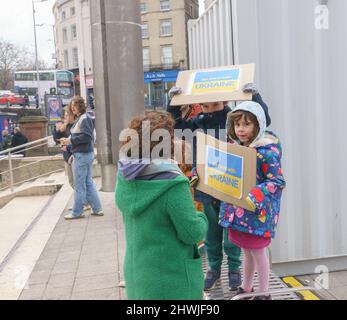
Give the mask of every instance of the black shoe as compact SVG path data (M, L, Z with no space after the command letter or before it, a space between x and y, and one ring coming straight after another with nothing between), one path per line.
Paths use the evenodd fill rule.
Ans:
M229 281L229 290L232 291L237 291L241 284L241 274L242 273L238 272L229 271L228 275Z
M265 296L267 295L260 295L262 296L258 296L254 297L253 301L254 300L272 300L272 299L271 295Z
M219 283L220 283L220 271L218 271L210 269L207 273L205 279L204 287L204 291L208 291L212 289Z
M252 293L254 292L254 288L252 288L251 292L247 292L241 287L240 286L237 290L236 294L235 295L235 296L248 293ZM253 297L249 297L245 298L241 298L240 300L252 300L255 298Z

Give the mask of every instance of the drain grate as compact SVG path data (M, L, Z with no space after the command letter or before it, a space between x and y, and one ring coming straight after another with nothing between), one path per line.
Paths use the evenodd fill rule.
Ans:
M235 296L235 292L229 291L228 282L228 269L226 257L224 255L221 272L221 280L220 285L217 285L213 290L204 293L204 300L229 300ZM271 272L269 282L269 291L278 289L282 289L289 288L278 276ZM298 296L294 293L289 293L283 294L272 294L272 300L300 300ZM202 256L203 266L203 270L206 275L208 268L207 256L204 253ZM254 288L256 292L258 288L258 278L256 272L254 282ZM242 267L241 272L242 274Z

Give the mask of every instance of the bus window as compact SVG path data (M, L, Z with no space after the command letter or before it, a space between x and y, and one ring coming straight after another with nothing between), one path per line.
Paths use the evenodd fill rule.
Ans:
M54 81L54 73L52 72L40 72L40 81Z
M35 73L31 73L27 72L29 73L15 73L15 81L36 81L37 79L37 74Z
M72 82L74 81L74 77L72 72L63 71L59 71L59 73L58 71L56 75L57 77L56 81L65 81Z

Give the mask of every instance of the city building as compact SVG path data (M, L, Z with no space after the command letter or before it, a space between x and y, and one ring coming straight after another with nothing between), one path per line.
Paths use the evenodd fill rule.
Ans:
M145 104L147 108L165 107L168 99L167 91L176 83L178 72L189 68L189 62L187 25L188 20L199 18L199 5L198 0L139 0L142 22L143 55L144 73L144 86ZM72 71L76 74L76 78L80 80L80 94L89 101L89 97L93 95L93 77L92 54L89 0L57 0L54 5L53 10L55 18L55 30L56 34L58 66Z
M145 98L145 103L146 107L165 107L168 99L167 92L175 83L177 78L178 72L189 68L189 62L187 24L189 19L196 19L199 15L199 7L198 0L140 0L140 7L142 19L143 61L144 66Z
M57 53L57 62L58 68L70 70L75 74L76 93L81 95L88 100L93 94L93 75L92 52L90 18L89 0L57 0L53 7L53 12L55 19L55 29Z

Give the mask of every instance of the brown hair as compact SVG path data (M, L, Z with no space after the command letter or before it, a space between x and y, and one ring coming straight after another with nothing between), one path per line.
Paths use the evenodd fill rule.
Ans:
M236 136L235 129L235 123L239 121L244 118L244 119L247 123L251 123L250 122L254 124L255 128L252 139L250 140L252 141L258 136L260 129L258 121L255 115L250 112L246 111L243 111L239 110L241 111L231 112L228 117L230 123L230 127L228 131L228 137L232 138L234 140L238 140L238 137Z
M192 150L191 146L187 141L183 140L175 140L174 143L175 147L174 154L174 158L178 163L178 165L182 172L186 174L190 172L193 168L192 159Z
M87 108L85 102L85 100L80 96L75 96L71 101L71 106L74 105L76 106L80 114L82 114L86 113Z
M67 113L69 114L73 114L72 109L72 101L70 101L69 104L64 107L63 112L63 118L65 117Z
M170 113L163 111L147 111L132 119L129 124L128 129L136 130L139 140L139 144L138 148L139 152L139 158L142 159L144 155L143 156L142 143L142 133L147 131L148 134L148 128L146 127L143 128L143 122L150 122L149 132L151 138L153 132L158 129L164 129L168 131L170 135L171 149L171 153L173 153L174 147L174 128L175 122ZM152 153L154 147L159 144L163 141L163 137L160 137L160 141L150 141L150 152ZM131 141L131 136L128 136L126 141L121 141L121 146L125 145ZM127 156L131 158L130 149Z

